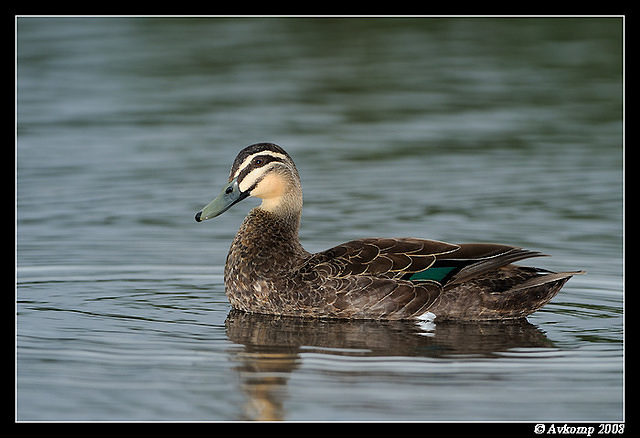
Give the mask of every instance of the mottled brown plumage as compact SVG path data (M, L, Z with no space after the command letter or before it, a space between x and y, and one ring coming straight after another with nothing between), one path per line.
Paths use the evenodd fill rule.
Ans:
M542 254L507 245L475 243L459 245L430 240L410 238L369 238L351 241L315 254L308 253L299 242L298 233L302 203L302 193L296 168L288 154L277 145L262 143L246 147L238 156L232 167L229 183L220 196L195 216L198 221L216 216L249 195L263 198L263 204L249 212L231 244L225 267L225 286L227 295L233 307L247 312L296 316L359 319L403 319L418 318L430 312L440 319L480 320L522 318L546 304L575 272L555 273L535 268L516 266L513 262Z

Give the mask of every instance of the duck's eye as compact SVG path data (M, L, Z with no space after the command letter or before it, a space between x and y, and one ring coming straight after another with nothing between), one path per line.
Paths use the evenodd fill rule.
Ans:
M254 158L253 164L256 166L261 166L264 162L264 160L260 158L256 158L255 160Z

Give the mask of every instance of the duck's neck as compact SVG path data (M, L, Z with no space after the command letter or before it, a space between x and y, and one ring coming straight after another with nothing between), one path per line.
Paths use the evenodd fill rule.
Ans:
M301 216L302 202L296 198L289 199L279 199L275 200L271 199L264 199L260 206L254 209L269 213L272 221L273 222L281 223L291 229L295 229L296 235L299 229Z
M243 222L236 236L234 243L253 248L250 252L260 257L277 252L295 255L306 253L300 244L298 234L300 222L300 212L291 210L271 211L264 209L260 206L251 210Z

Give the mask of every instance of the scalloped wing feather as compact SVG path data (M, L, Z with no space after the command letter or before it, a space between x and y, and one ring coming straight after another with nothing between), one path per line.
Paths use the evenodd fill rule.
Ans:
M333 314L339 317L348 318L369 318L402 319L410 318L423 314L436 301L442 290L441 286L435 282L416 283L366 276L352 276L327 281L324 287L335 292L327 303L333 308Z
M378 238L368 238L348 242L316 254L310 259L302 270L309 273L315 270L321 275L325 275L341 277L352 275L359 275L380 276L388 278L395 278L409 272L418 272L426 269L434 263L437 256L454 252L458 250L459 246L443 242L431 240L407 238L400 239Z

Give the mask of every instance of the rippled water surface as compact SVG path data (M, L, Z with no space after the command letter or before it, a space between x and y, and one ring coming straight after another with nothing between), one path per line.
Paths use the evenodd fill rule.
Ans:
M17 420L526 420L623 420L623 231L622 22L617 18L548 19L110 18L22 18L17 19ZM573 278L550 304L523 322L471 324L314 321L233 314L224 294L222 274L227 249L244 215L256 202L248 199L213 221L197 224L192 216L222 188L237 150L257 141L274 141L287 149L298 165L306 197L300 238L309 251L318 251L351 239L370 236L415 236L455 242L491 241L521 246L554 255L534 261L537 266L557 270L585 269L588 274Z

